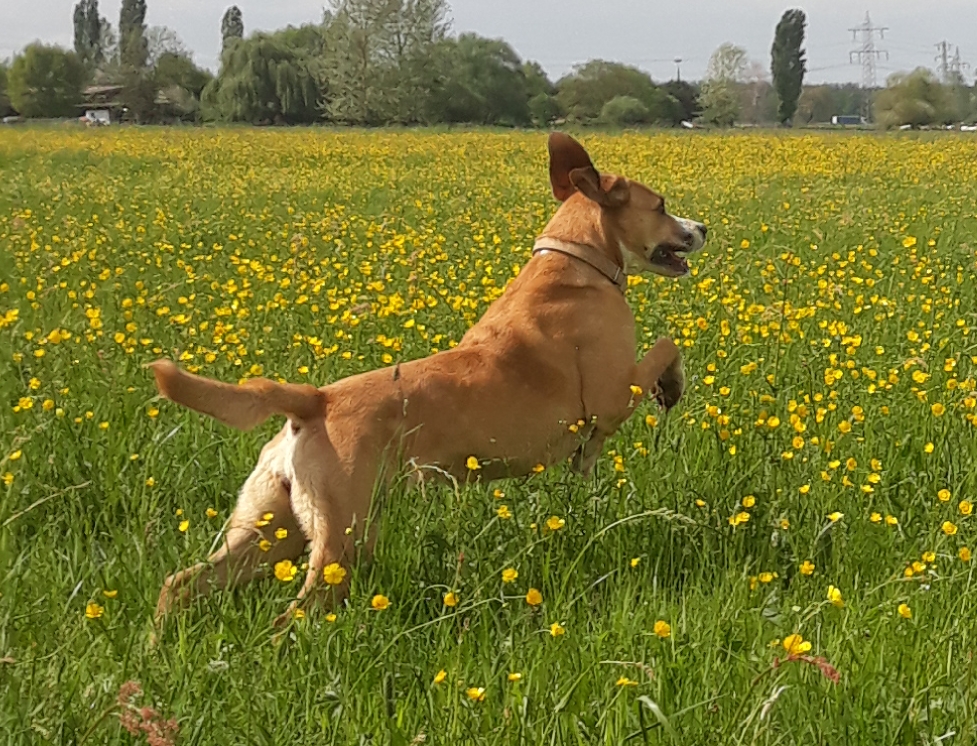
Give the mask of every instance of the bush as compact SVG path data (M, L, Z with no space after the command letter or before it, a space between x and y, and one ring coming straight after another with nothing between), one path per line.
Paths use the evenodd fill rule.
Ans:
M647 107L638 99L628 96L616 96L603 105L599 118L601 123L614 126L627 126L648 123L650 119L650 113Z

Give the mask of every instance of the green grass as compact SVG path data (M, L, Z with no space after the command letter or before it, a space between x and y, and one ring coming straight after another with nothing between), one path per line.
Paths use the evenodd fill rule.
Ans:
M671 211L707 221L711 235L694 277L678 282L654 279L629 289L643 349L663 333L681 341L690 382L686 398L668 417L645 404L610 443L592 480L559 468L522 480L462 488L397 486L383 497L376 556L353 569L350 604L331 621L314 609L276 642L271 624L299 588L273 579L215 595L172 617L154 649L148 645L156 600L165 575L207 557L262 444L281 423L243 435L157 399L143 363L165 354L225 381L258 374L320 384L392 361L423 356L460 338L522 264L555 204L547 188L544 138L540 134L127 129L91 132L24 129L0 132L0 478L0 583L0 732L8 743L131 743L114 702L123 683L138 680L144 693L134 700L178 721L180 744L302 743L411 744L899 744L970 743L977 739L972 678L977 588L961 547L975 548L973 520L957 504L974 500L975 278L977 160L972 139L811 135L603 135L584 138L599 166L640 179L667 194ZM840 675L835 685L811 662L788 660L781 639L798 632ZM384 612L369 607L378 592L392 600ZM524 601L531 586L544 597L538 608ZM828 601L829 584L841 590L843 608ZM471 687L486 689L483 702L466 696ZM93 601L105 614L85 618Z

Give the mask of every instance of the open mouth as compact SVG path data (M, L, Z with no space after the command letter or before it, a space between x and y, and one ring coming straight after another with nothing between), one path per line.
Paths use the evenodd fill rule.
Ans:
M686 275L689 271L689 267L687 259L687 255L689 251L687 247L671 245L658 245L652 253L649 260L655 267L679 275Z

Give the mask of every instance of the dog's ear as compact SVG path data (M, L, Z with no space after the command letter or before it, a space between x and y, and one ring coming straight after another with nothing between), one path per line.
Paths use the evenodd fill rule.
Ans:
M577 168L570 172L570 180L574 187L587 197L602 206L608 208L617 208L622 207L630 201L630 188L627 180L623 177L606 174L600 176L593 167L587 168Z
M548 140L548 148L550 159L549 167L551 184L554 196L561 202L567 199L577 190L578 186L571 177L571 172L580 172L578 179L592 178L594 184L599 185L599 176L588 154L581 144L565 133L552 132Z

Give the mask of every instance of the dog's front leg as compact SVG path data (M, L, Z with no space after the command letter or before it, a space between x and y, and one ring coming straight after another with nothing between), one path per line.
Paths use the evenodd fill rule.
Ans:
M660 338L637 366L635 383L646 393L654 396L666 410L676 405L684 392L685 380L680 351L671 339Z

